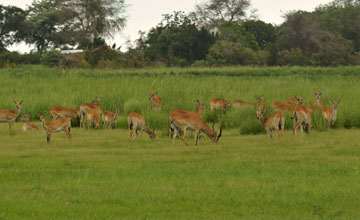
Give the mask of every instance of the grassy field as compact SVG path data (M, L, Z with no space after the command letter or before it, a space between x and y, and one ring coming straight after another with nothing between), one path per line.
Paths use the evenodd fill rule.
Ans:
M332 106L331 100L343 99L338 108L338 117L335 127L340 128L360 128L360 67L317 68L311 67L289 67L255 68L251 67L231 68L171 68L157 69L125 70L53 69L36 66L26 66L21 68L0 70L0 80L3 84L0 88L0 109L9 108L14 109L13 99L24 100L22 113L32 112L32 119L37 121L36 114L49 111L52 106L59 105L74 108L85 102L89 102L96 96L101 96L101 106L103 110L114 110L113 105L123 105L122 115L116 127L127 128L126 115L133 111L143 114L150 127L164 131L168 129L170 112L176 108L188 110L195 110L194 98L208 105L208 110L203 112L203 117L210 122L217 116L210 113L209 103L211 99L217 97L231 100L240 99L248 101L255 101L255 97L260 96L264 97L268 106L275 100L282 100L295 95L304 97L306 104L314 99L314 90L323 92L322 98L325 106ZM228 128L233 128L243 134L254 134L264 131L256 119L254 109L232 110L227 113L224 119ZM160 96L163 100L163 107L161 112L152 112L150 108L149 91L158 91ZM325 130L320 114L314 114L313 128L320 131ZM287 115L286 128L293 126L289 115ZM271 114L270 107L267 114Z
M0 109L14 109L13 100L24 100L20 115L32 111L32 119L41 129L36 132L21 132L22 123L15 123L9 136L6 123L0 123L0 219L206 219L360 219L360 147L359 139L360 131L360 67L316 68L309 67L235 68L174 68L158 69L124 70L53 69L36 66L25 66L18 68L0 70ZM231 110L223 117L210 113L210 109L203 111L203 118L210 122L218 117L225 121L226 127L218 144L213 145L208 137L202 137L200 146L193 146L194 138L188 137L188 148L179 139L174 146L168 138L169 114L175 108L195 110L194 98L208 104L214 96L230 100L241 99L254 102L256 96L264 97L268 107L273 100L283 100L294 95L303 96L307 103L314 100L313 90L322 91L324 105L329 106L332 99L342 99L338 109L338 117L334 129L327 131L319 113L313 113L313 128L311 134L294 138L290 129L292 125L290 115L286 115L286 132L284 141L266 141L265 131L256 119L254 109ZM47 146L45 132L40 125L36 114L46 112L55 104L74 108L83 103L91 101L95 96L101 96L101 106L103 110L114 110L113 105L123 105L123 110L114 130L91 130L72 128L73 139L71 145L64 133L53 134L51 146ZM137 141L131 141L127 129L126 115L133 110L144 115L148 125L156 130L157 138L151 141L145 132ZM162 112L151 112L148 96L150 91L158 91L163 101ZM273 111L268 108L268 115Z
M194 140L189 136L190 147L185 147L181 141L177 140L174 146L168 138L149 139L145 132L137 141L131 141L127 130L123 129L108 130L102 129L98 130L72 129L73 140L70 145L64 133L54 134L51 145L47 146L44 130L24 133L20 131L21 123L16 123L10 136L6 124L0 124L0 135L2 139L0 146L0 219L360 219L360 213L360 154L358 138L360 134L359 130L341 129L324 132L315 131L309 136L293 138L291 132L287 131L283 142L273 141L266 142L266 135L240 135L234 130L227 130L217 145L212 144L208 138L202 138L200 146L193 146Z

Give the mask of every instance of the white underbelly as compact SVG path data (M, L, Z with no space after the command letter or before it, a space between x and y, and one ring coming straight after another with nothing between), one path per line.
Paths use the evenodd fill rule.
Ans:
M63 130L63 128L59 128L52 131L54 133L59 132Z

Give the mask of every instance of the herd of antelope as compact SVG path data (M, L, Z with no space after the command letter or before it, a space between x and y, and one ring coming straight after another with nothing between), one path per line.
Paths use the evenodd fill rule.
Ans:
M284 101L277 100L272 102L272 107L276 112L271 116L265 117L266 110L265 101L262 97L257 98L257 102L248 102L240 100L231 101L215 98L210 101L210 107L211 111L219 110L225 113L230 107L235 108L248 107L250 106L255 108L256 116L259 121L266 129L268 140L272 135L272 131L275 130L278 138L283 137L285 120L284 113L289 112L294 120L293 131L295 137L298 127L309 135L311 127L311 112L316 111L322 112L323 117L327 123L328 130L333 125L336 119L337 109L340 99L336 102L332 101L333 107L324 107L321 98L322 92L314 92L315 100L306 106L303 105L303 99L297 96L291 97ZM64 131L67 135L70 142L72 137L70 133L71 124L71 120L76 118L80 120L80 129L86 120L88 129L93 126L100 128L100 117L101 115L103 127L107 122L107 129L114 128L121 110L120 106L115 106L115 113L108 110L102 111L100 104L100 97L97 97L89 103L85 103L74 109L61 106L55 106L50 109L50 113L53 121L45 122L45 113L38 116L47 135L47 143L50 144L51 134L57 132ZM194 100L197 107L197 111L188 111L180 109L174 109L170 114L170 118L169 139L172 134L173 144L178 135L185 145L187 145L185 138L186 130L195 131L195 146L199 141L201 132L205 134L211 139L213 143L217 143L221 136L224 123L221 123L219 134L215 131L213 122L211 129L208 125L202 118L201 109L207 109L207 106L198 100ZM143 116L135 112L130 112L127 117L128 125L130 132L130 138L135 140L139 132L145 131L152 140L156 137L155 130L147 127ZM9 133L11 128L11 123L14 122L19 115L23 101L13 101L17 110L0 110L0 122L7 122ZM162 104L162 100L156 93L150 93L149 98L151 102L151 110L156 111L161 111ZM37 126L29 121L31 113L29 112L22 116L21 120L25 122L22 131L34 130L38 130Z

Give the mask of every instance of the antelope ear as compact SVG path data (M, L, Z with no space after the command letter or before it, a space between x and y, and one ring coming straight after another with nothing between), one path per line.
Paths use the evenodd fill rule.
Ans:
M15 100L13 101L15 105L16 104L17 104Z
M20 103L21 105L23 102L23 100L21 100Z
M341 99L339 99L338 101L338 105L340 103Z
M322 95L322 91L320 91L319 95Z
M334 105L335 105L335 103L332 99L331 103Z

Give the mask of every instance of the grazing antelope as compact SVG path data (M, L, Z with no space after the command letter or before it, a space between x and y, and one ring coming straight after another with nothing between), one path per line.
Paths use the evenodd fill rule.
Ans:
M294 136L296 136L296 132L298 127L300 126L301 131L305 130L307 134L310 134L310 130L312 126L311 123L311 116L310 112L306 107L302 106L303 99L298 97L294 96L295 97L297 101L297 105L294 109L293 114L294 121L293 132Z
M100 115L97 110L93 109L91 109L86 112L86 116L88 125L88 131L92 125L95 124L96 128L99 128L100 126Z
M332 102L333 106L334 104L334 108L329 107L325 107L322 111L323 118L327 121L328 130L329 128L330 130L330 126L334 124L337 117L337 109L339 102L340 104L341 99L340 98L337 102L333 101Z
M100 97L96 97L91 103L85 103L79 106L80 112L80 128L81 128L84 118L85 117L87 112L92 109L96 111L100 115L102 111L101 112L100 103Z
M151 102L151 110L155 111L156 110L161 111L162 104L162 100L158 95L157 97L158 92L153 93L151 92L150 91L149 99Z
M52 133L63 131L67 134L69 140L71 143L71 136L70 132L71 124L71 118L62 118L48 122L45 122L45 117L44 115L40 115L40 120L42 123L42 125L47 135L47 144L50 144L50 141Z
M248 102L238 99L239 100L234 100L231 105L233 105L231 106L235 108L242 107L253 106L257 106L261 108L261 109L265 107L265 102L263 97L257 97L258 102Z
M200 100L194 100L195 104L196 104L197 108L195 112L191 111L187 111L179 109L176 109L171 112L170 117L170 121L172 121L173 117L177 114L181 113L182 114L193 115L197 115L201 118L202 118L201 111L203 109L207 109L207 106L199 101ZM171 122L170 124L169 133L169 138L171 138L171 134L174 129L172 126Z
M147 127L143 116L137 113L133 112L130 112L127 118L128 122L128 126L130 131L130 139L131 139L135 140L138 135L138 131L140 131L140 136L143 130L149 135L150 139L154 139L156 136L154 129L152 130L151 130ZM133 139L133 135L135 132L135 136Z
M200 132L204 132L213 142L213 143L217 143L221 136L222 135L223 123L221 125L219 135L214 131L214 125L211 129L202 118L198 115L193 114L193 115L182 114L180 113L176 113L173 117L171 124L175 131L173 137L173 144L175 143L175 139L178 134L180 134L180 139L184 142L185 146L187 146L186 139L185 141L185 136L186 130L191 130L195 131L195 145L197 145L199 139L200 133Z
M31 130L38 130L38 126L37 126L34 124L30 122L30 118L31 112L30 112L26 114L21 117L21 120L25 122L24 126L22 128L23 132Z
M284 129L285 119L284 115L280 112L276 112L274 115L267 117L265 117L263 116L266 111L265 112L265 108L264 108L260 111L256 111L257 118L262 125L266 128L267 132L267 137L269 140L269 137L273 138L272 133L273 130L275 129L278 139L279 139L280 135L282 138L284 135ZM280 130L281 132L278 131Z
M8 124L8 128L10 134L11 124L12 122L16 120L16 119L20 113L21 106L23 102L23 101L18 102L14 100L14 103L16 107L16 110L12 110L4 109L0 110L0 122L7 122Z
M218 109L222 110L223 113L225 113L225 111L229 109L231 104L230 105L230 101L221 99L219 98L215 98L210 101L210 108L212 113L214 110L218 110Z
M80 106L78 107L74 110L74 109L61 106L55 106L51 108L50 111L52 118L52 120L56 120L58 118L73 118L71 119L79 118L80 116Z
M107 110L102 113L102 124L108 123L108 128L109 130L111 126L114 130L115 128L115 124L118 119L118 116L120 112L120 107L115 107L115 113L112 112Z

